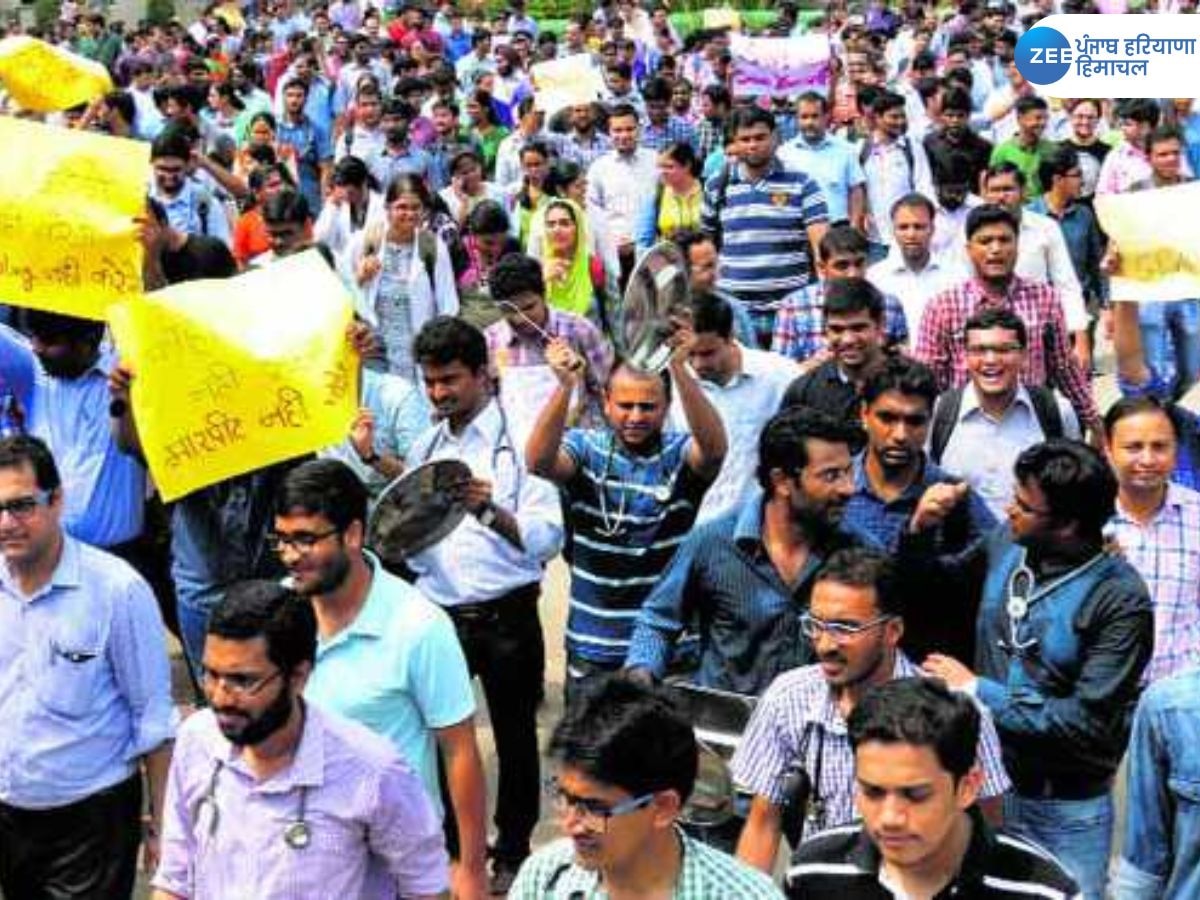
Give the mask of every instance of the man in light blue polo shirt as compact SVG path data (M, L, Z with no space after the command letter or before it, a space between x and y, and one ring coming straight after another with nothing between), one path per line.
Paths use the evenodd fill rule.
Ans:
M434 803L440 808L436 751L440 748L445 762L448 790L457 826L456 896L473 899L487 897L486 850L486 787L474 729L474 697L463 652L448 616L412 586L384 570L379 560L363 548L368 500L365 487L349 467L334 459L308 461L287 474L279 490L273 543L288 571L294 590L312 600L318 627L317 661L304 694L314 704L346 716L387 737L421 777Z
M866 177L855 146L841 137L828 133L829 113L827 97L817 92L808 90L797 99L797 136L779 148L778 156L788 165L805 173L819 184L824 193L829 221L835 223L845 221L859 230L865 229L866 197Z

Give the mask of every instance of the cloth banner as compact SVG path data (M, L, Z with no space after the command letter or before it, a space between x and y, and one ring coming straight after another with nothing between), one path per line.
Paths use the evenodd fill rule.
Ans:
M747 37L735 34L731 36L730 46L733 57L732 89L735 96L762 96L794 98L798 94L808 90L826 91L829 85L831 48L827 36L818 34L798 37Z
M1120 260L1119 273L1112 276L1110 294L1114 301L1153 302L1186 300L1200 297L1200 226L1195 217L1195 211L1200 208L1200 181L1186 184L1122 194L1096 195L1094 203L1101 225L1119 252Z
M112 90L114 86L108 71L102 64L32 37L21 35L0 39L0 81L11 96L22 109L35 112L51 112L64 110L93 100Z
M358 405L358 361L345 336L353 308L345 287L316 251L309 251L230 279L187 282L111 307L110 322L121 357L133 370L132 404L143 452L165 502L225 479L339 443L346 437Z
M580 53L558 59L535 64L530 69L534 87L536 108L550 117L565 107L584 104L599 100L603 96L605 88L602 75L595 66L590 54Z
M136 237L134 217L144 212L149 166L149 145L141 142L54 127L20 119L0 116L0 146L4 147L4 164L0 171L0 297L4 302L93 319L105 319L108 304L142 293L142 248Z

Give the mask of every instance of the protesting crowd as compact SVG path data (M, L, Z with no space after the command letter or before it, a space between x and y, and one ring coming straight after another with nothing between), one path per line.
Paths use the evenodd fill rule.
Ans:
M211 426L164 450L145 397L201 351L167 327L127 343L118 324L0 296L0 891L7 900L128 900L141 867L155 900L478 898L1173 898L1200 898L1200 732L1200 424L1189 392L1200 378L1200 283L1187 251L1164 240L1156 272L1115 235L1122 222L1152 232L1157 209L1191 215L1189 184L1200 169L1200 113L1189 99L1045 100L1013 62L1018 36L1049 13L1095 11L1087 0L797 7L784 2L752 30L723 16L702 28L662 6L612 0L553 24L509 6L285 0L210 3L192 23L128 25L70 0L50 26L9 30L104 67L112 88L72 107L39 112L0 92L1 119L37 125L51 142L86 132L148 157L127 242L142 258L142 291L167 305L194 282L189 309L236 283L289 286L264 330L286 333L328 292L283 276L303 257L337 282L349 325L315 336L354 362L329 391L358 390L337 441L300 456L249 457L184 491L164 491L173 469L234 442L239 425L198 394L184 404ZM569 570L565 647L547 647L549 565ZM539 742L549 654L565 653L562 716ZM245 394L258 336L212 378L212 397ZM299 392L285 386L262 428L303 421ZM759 43L794 50L777 84L762 85ZM253 296L222 333L264 331ZM741 710L729 734L715 735L705 710ZM61 206L62 222L87 221L97 197ZM553 809L562 837L534 842L544 808ZM479 732L488 729L497 780L489 791Z

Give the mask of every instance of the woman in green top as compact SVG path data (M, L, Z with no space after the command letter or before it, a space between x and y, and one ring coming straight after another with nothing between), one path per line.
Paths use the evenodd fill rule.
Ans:
M494 176L496 159L500 143L509 134L509 130L503 126L493 106L491 94L484 90L477 90L466 99L465 110L470 129L478 143L478 147L484 162L486 176L489 180Z
M601 310L597 300L605 282L603 262L589 251L586 220L578 204L563 198L556 198L549 201L539 215L542 236L541 257L546 284L546 300L554 307L599 321Z
M516 222L518 239L523 247L528 247L531 227L534 218L544 207L549 198L546 189L546 182L549 171L549 150L543 141L534 140L525 144L520 151L519 155L522 177L520 188L514 196L512 209Z

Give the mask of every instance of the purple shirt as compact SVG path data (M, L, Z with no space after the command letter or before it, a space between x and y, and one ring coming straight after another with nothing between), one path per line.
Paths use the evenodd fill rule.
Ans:
M220 733L210 709L192 715L180 729L170 772L164 814L161 861L152 886L191 900L227 900L251 890L255 900L311 900L315 897L378 900L438 894L448 887L448 862L441 825L419 779L385 739L359 725L306 704L304 731L290 767L259 783L234 746ZM294 848L285 842L285 830L302 816L311 836L307 847Z

